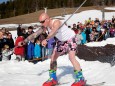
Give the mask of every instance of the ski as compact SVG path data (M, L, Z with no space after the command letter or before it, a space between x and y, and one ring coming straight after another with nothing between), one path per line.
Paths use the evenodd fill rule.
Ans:
M86 86L102 86L106 83L104 82L99 82L101 83L89 84L84 85Z
M35 58L37 59L29 60L28 61L33 63L36 64L37 62L42 61L42 58Z
M86 86L102 86L106 83L104 82L99 82L101 83L89 84L84 85ZM54 86L59 86L64 85L69 83L70 82L67 82L63 83L59 83L56 85Z
M63 83L59 83L56 85L54 86L58 86L68 84L70 82L65 82Z

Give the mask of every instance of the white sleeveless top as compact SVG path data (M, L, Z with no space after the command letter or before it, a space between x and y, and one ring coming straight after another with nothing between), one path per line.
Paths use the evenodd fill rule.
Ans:
M55 36L58 40L62 41L66 41L74 37L75 37L75 32L70 28L68 28L65 24L60 28L59 28ZM48 27L48 31L50 32L51 30L50 28L50 31ZM53 23L55 21L54 19Z

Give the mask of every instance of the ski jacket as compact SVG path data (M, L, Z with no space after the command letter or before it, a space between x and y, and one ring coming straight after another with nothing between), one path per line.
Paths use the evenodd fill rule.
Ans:
M32 59L34 56L34 44L35 43L29 42L27 46L27 59Z
M81 44L81 40L83 40L82 34L76 34L77 39L77 43L78 45Z
M9 60L10 55L13 54L13 51L9 50L6 50L6 49L2 51L2 62L4 60L5 61Z
M83 38L81 41L81 44L85 44L86 42L86 36L85 32L82 32L81 34Z
M41 56L41 46L37 44L35 44L34 53L34 57L36 58L40 58Z
M115 28L110 28L110 37L114 37L115 35Z
M19 42L20 42L24 41L24 37L23 36L19 36L19 38L18 36L15 42L14 54L24 56L25 51L25 47L23 46L18 46Z

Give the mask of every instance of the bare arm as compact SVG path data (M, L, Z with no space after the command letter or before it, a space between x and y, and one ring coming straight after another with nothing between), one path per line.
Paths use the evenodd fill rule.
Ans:
M28 36L25 40L18 43L18 46L15 47L20 47L27 44L25 43L29 43L28 42L33 40L43 32L43 27L40 27L39 30L38 30L34 33Z
M53 24L52 28L50 29L52 29L50 33L48 35L46 39L50 39L50 38L54 37L61 25L61 22L58 20L56 20Z
M52 28L51 26L51 31L48 35L47 38L42 41L42 46L46 47L45 46L47 45L47 41L51 38L54 37L58 30L58 28L59 30L61 26L61 22L58 20L56 20L53 24Z
M27 42L32 40L36 38L38 36L43 32L43 28L42 27L34 33L27 37L24 41L24 43L28 43Z

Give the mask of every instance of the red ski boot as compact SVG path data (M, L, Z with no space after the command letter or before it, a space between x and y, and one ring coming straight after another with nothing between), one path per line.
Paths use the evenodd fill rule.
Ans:
M75 70L74 72L76 77L75 82L70 86L85 86L86 84L86 83L83 76L82 71L79 71Z
M85 86L86 84L84 80L80 80L79 82L75 82L70 86Z
M49 70L49 74L50 78L49 77L48 81L47 81L41 86L54 86L58 84L56 75L56 71L54 70Z
M45 82L42 86L54 86L58 84L58 82L56 80L52 79L53 80L49 80Z

